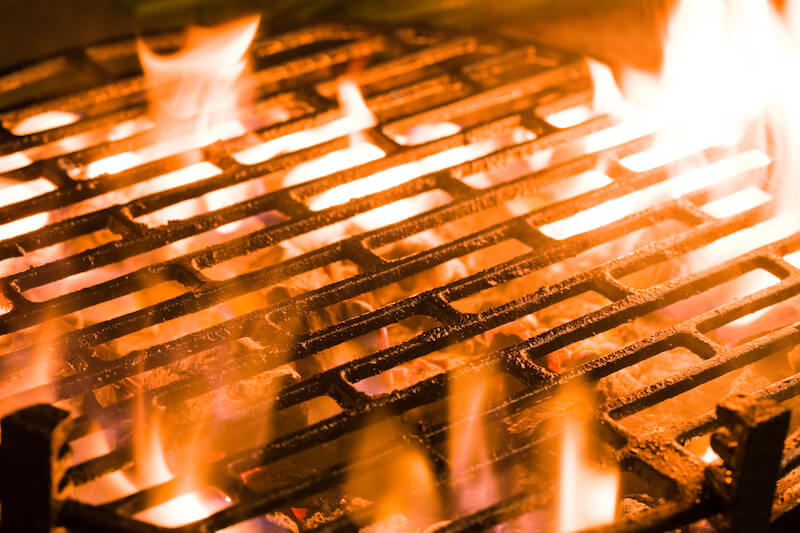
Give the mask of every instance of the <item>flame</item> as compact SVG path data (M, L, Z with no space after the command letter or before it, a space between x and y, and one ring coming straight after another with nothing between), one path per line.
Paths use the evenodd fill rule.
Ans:
M376 120L368 108L356 84L348 79L342 79L338 86L338 96L343 116L332 122L311 130L288 135L238 153L236 158L241 162L253 163L286 151L294 150L334 138L348 132L350 139L350 146L301 164L291 170L284 178L283 186L291 186L384 157L385 152L367 140L361 131L374 125ZM489 140L455 148L408 163L399 165L357 180L336 187L308 199L308 205L313 210L318 211L399 185L422 175L440 170L489 153L499 146L497 141ZM419 199L405 199L373 210L360 216L354 224L358 227L347 229L372 228L400 221L408 217L409 211L418 208ZM460 127L453 123L421 124L400 136L402 144L418 144L460 131ZM345 235L331 235L330 238L340 238Z
M586 384L578 383L561 390L556 397L559 412L555 417L561 428L559 490L557 513L559 531L564 533L597 526L614 521L619 487L619 471L614 467L601 466L590 460L588 444L589 438L586 417L591 415L595 403Z
M558 528L560 532L570 532L612 522L615 516L619 477L615 470L598 468L589 465L584 458L584 429L571 421L565 421L562 435L561 450L561 468L559 485Z
M401 432L397 424L391 420L367 428L361 436L355 454L354 461L379 454L381 450L375 443L396 447L393 453L363 470L354 470L345 482L344 492L348 495L365 498L375 503L369 521L375 524L365 530L393 533L423 530L428 525L440 519L442 510L436 489L436 482L431 463L423 450L411 443L402 443Z
M617 119L616 125L589 135L583 141L583 152L594 152L652 133L652 146L621 159L620 164L633 172L643 172L663 166L671 176L668 180L599 205L539 228L554 239L565 239L615 221L669 198L675 198L711 186L720 186L748 172L770 173L768 184L750 183L698 207L713 218L727 218L768 203L777 208L772 218L733 242L729 240L692 257L689 270L729 257L732 250L748 251L800 230L800 214L792 204L800 191L798 171L800 108L796 97L800 84L799 59L800 1L787 1L783 18L768 0L738 1L728 0L678 1L667 31L662 72L657 77L631 69L621 72L618 87L609 68L595 62L588 63L595 86L592 113L609 113ZM566 127L585 120L592 115L580 105L545 118L558 127ZM708 148L714 148L716 161L709 163L706 154ZM604 172L606 163L601 161L598 170Z
M215 141L241 134L244 129L239 120L239 100L242 90L237 84L247 67L245 55L257 31L260 21L259 16L249 16L210 28L195 26L189 28L186 34L186 43L183 50L164 56L156 54L140 38L137 48L150 90L151 113L159 123L168 125L173 121L192 121L191 135L181 140L192 147L204 146Z
M240 119L239 110L244 90L239 83L247 67L245 55L256 33L260 20L259 16L249 16L210 28L194 26L187 29L184 49L164 56L157 54L140 38L136 44L149 92L150 116L159 127L159 138L155 144L134 152L122 152L95 161L80 171L84 177L93 178L103 174L120 172L170 155L205 146L215 142L244 134L247 129ZM132 125L124 130L109 132L110 139L124 137Z
M180 52L161 56L152 51L141 39L137 44L149 91L150 116L147 120L158 125L159 136L152 145L141 149L114 154L92 162L79 172L86 178L123 171L166 156L204 146L219 140L241 135L246 129L238 114L243 94L240 80L247 66L245 55L258 27L259 18L254 15L211 28L191 27L186 34L186 45ZM138 396L134 427L135 470L111 480L111 491L126 493L171 480L176 477L165 456L161 435L169 435L169 425L145 401L144 387ZM194 462L200 457L197 442L190 438L188 443L174 443L181 447L181 473L191 473L189 486L182 486L180 494L165 502L161 502L137 514L136 518L165 527L176 527L202 519L231 504L231 498L217 490L194 484L201 471ZM167 189L210 178L221 173L221 169L207 161L195 159L179 169L106 195L104 201L127 201L138 195ZM218 209L238 201L224 189L184 203L178 217L192 216L198 212ZM144 125L132 122L107 132L110 139L122 138L138 131ZM240 533L258 531L258 525L249 521L226 530ZM166 216L177 214L171 211L167 213L149 213L148 224L166 223ZM244 196L258 194L260 185L253 181L236 193ZM238 228L228 224L224 231L234 231Z
M320 126L309 130L297 132L273 139L238 152L233 155L239 163L249 165L261 162L281 154L298 150L326 142L346 134L351 135L351 145L356 145L363 142L363 138L354 135L363 130L371 127L376 123L376 119L367 106L356 83L350 79L344 77L337 86L337 96L341 108L342 116ZM319 176L305 177L307 169L294 172L292 178L287 178L287 185L301 182ZM340 156L345 161L348 157L347 153Z
M396 166L357 180L337 186L309 199L308 204L311 209L317 211L345 203L351 200L386 190L426 174L447 168L489 153L499 146L497 141L489 140L457 147L414 161ZM292 185L298 183L382 157L384 152L369 142L359 133L350 133L350 148L330 153L316 160L298 166L287 175L284 185ZM345 79L339 86L339 98L349 125L371 126L374 120L355 84ZM460 131L460 127L450 121L433 124L423 124L397 136L402 144L418 144ZM399 201L370 212L371 220L362 220L368 226L372 226L379 219L383 225L406 219L409 202Z
M449 457L454 477L464 476L474 465L487 463L490 458L489 440L480 413L488 407L489 401L490 387L499 383L500 376L486 376L476 382L456 382L450 392L448 406L450 419L454 422L462 422L456 424L449 440ZM483 466L475 475L455 488L455 504L460 514L473 512L496 501L500 494L500 489L497 478L491 468Z
M164 427L159 413L152 411L145 403L144 393L137 396L137 413L134 426L134 448L135 470L129 477L129 482L139 488L143 488L167 482L175 477L166 460L162 439ZM232 499L214 490L196 490L191 485L187 491L165 502L152 506L134 516L144 521L167 527L181 526L206 517L217 511L230 505ZM187 464L191 464L197 451L190 443Z
M733 178L746 171L765 167L770 163L770 159L763 152L753 150L737 154L709 165L676 176L670 179L598 205L564 219L539 227L542 232L555 239L564 239L619 220L642 209L671 197L676 198L708 186ZM719 207L711 208L719 213L725 213Z
M311 130L277 139L273 142L284 140L283 150L290 151L327 141L337 137L344 133L349 135L350 147L335 151L296 166L284 177L283 186L290 186L362 164L383 157L385 152L365 139L361 131L375 125L376 119L368 108L358 87L351 79L341 79L338 85L338 98L343 116L329 123Z

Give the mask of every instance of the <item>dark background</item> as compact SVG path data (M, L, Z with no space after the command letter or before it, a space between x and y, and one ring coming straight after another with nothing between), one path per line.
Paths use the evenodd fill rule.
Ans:
M138 31L148 31L185 26L190 23L207 24L248 12L263 12L262 30L276 33L291 26L329 19L375 20L394 22L421 22L432 25L450 26L466 31L495 31L585 52L615 65L624 64L650 69L658 68L667 0L166 0L0 0L0 71L70 48L133 34Z

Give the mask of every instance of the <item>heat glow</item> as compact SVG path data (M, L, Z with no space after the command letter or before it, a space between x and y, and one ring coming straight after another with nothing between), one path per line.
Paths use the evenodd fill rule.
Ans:
M108 156L93 162L83 171L84 177L91 178L104 174L120 172L170 155L208 145L219 140L239 136L247 131L238 114L245 94L240 81L247 68L246 53L256 33L260 20L259 16L251 16L209 28L197 26L188 27L184 48L171 54L160 54L150 49L142 38L136 44L148 88L149 115L158 126L159 135L154 144L134 152L124 152Z
M796 96L800 87L800 2L789 0L781 13L767 0L740 1L729 0L679 1L672 14L665 41L663 69L657 77L630 69L619 74L619 88L608 68L590 61L590 70L595 83L594 114L607 113L615 117L618 124L590 135L583 140L583 150L590 152L612 147L645 135L652 135L652 145L619 160L624 169L640 173L662 168L668 173L668 179L541 227L542 232L554 239L564 239L598 228L670 198L684 197L694 192L716 188L722 192L698 208L712 219L724 219L767 204L773 208L772 218L744 236L747 241L727 242L742 253L768 244L800 230L800 214L794 204L800 192L798 157L800 150L800 105ZM693 271L732 256L724 246L711 246L708 253L685 264L685 271ZM586 109L572 108L547 118L564 128L593 116ZM743 176L752 176L751 182L732 188ZM752 292L743 287L741 293Z

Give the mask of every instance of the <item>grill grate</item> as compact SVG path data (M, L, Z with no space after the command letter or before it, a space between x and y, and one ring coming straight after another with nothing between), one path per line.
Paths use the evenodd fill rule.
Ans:
M298 361L416 315L430 317L438 324L406 341L334 367L276 391L273 405L234 410L218 423L245 426L263 418L265 409L285 410L324 395L335 400L339 413L255 447L213 461L202 482L225 489L235 503L192 525L196 531L217 530L286 506L342 483L352 471L369 470L410 441L426 450L436 465L440 484L460 483L438 448L462 421L404 425L398 441L360 462L337 464L262 495L245 487L240 474L332 441L368 426L448 398L448 385L494 367L520 381L523 387L475 416L491 425L544 401L566 383L599 380L623 368L680 346L698 355L702 361L651 386L608 402L590 417L625 469L655 471L656 485L674 487L669 500L638 519L609 526L612 530L665 530L725 511L725 504L704 486L703 465L679 443L720 428L723 422L711 413L675 424L645 441L620 420L774 353L794 347L800 337L796 325L788 325L729 349L706 334L727 322L800 293L800 270L782 258L800 247L797 235L693 273L639 290L619 281L626 275L690 251L767 219L772 213L769 204L718 220L699 207L747 185L765 186L764 169L657 204L599 228L558 241L540 228L583 210L670 179L667 167L635 173L618 161L651 145L648 135L542 168L485 188L471 187L465 177L502 168L550 149L562 149L614 124L612 117L599 116L562 130L545 121L546 115L591 101L591 83L582 57L491 37L455 37L431 31L325 25L259 41L251 49L257 68L252 80L260 95L251 112L262 119L277 105L291 108L290 119L253 132L263 142L332 121L341 115L331 97L336 70L361 57L379 61L355 75L380 123L364 133L386 157L153 228L136 219L188 199L265 176L277 181L296 165L349 146L346 136L247 166L228 155L253 143L252 134L163 158L122 172L85 180L77 174L88 162L153 144L153 131L143 131L118 141L91 138L81 150L72 151L63 140L142 117L146 112L143 77L109 73L109 65L136 54L132 42L97 46L66 58L110 75L99 86L26 105L24 89L45 74L35 65L0 78L0 86L19 80L0 117L6 128L23 118L52 110L74 109L84 116L72 124L20 137L1 130L0 155L23 151L35 161L3 176L24 182L44 177L58 188L34 198L0 207L0 220L12 221L75 204L182 168L187 160L212 162L223 172L204 180L62 218L40 229L0 242L0 258L11 259L83 235L107 229L116 237L110 242L6 276L0 283L11 308L0 316L0 332L8 334L169 281L184 288L178 296L11 351L0 358L4 375L35 364L43 351L58 354L68 371L50 382L0 398L0 412L9 412L44 398L81 407L69 438L86 437L97 421L119 436L111 452L69 467L64 483L77 486L132 463L134 456L130 435L136 398L100 406L91 391L126 383L131 377L249 337L261 344L244 358L229 357L214 380L192 374L142 393L163 410L292 361ZM389 394L367 395L353 384L440 349L477 336L587 291L597 292L611 303L536 335ZM780 278L776 284L556 374L543 361L548 354L758 269ZM357 274L257 308L170 341L104 358L98 348L124 336L211 307L342 260L358 266ZM530 252L296 337L282 326L289 318L332 306L513 238ZM207 276L209 268L391 203L433 191L447 194L448 202L406 219L331 242L301 254L220 280ZM668 219L689 228L554 283L534 288L510 302L477 312L460 312L453 302L529 274ZM530 195L595 168L604 168L610 184L533 210L396 260L377 253L382 246ZM536 136L370 195L316 211L309 207L309 199L335 187L426 156L493 138L514 128L525 128ZM37 301L25 292L266 212L275 215L262 229L172 258L157 260L113 279ZM130 515L180 494L185 475L173 480L97 507L70 499L60 508L59 523L79 531L158 531ZM539 492L521 492L443 525L439 531L465 531L491 527L548 504ZM440 121L464 121L461 131L419 145L401 146L387 132ZM794 463L790 438L776 501L778 522L793 519ZM535 455L555 436L546 434L503 450L491 462L518 462ZM761 389L756 396L784 401L798 394L798 377L793 375ZM351 530L369 520L369 509L336 518L320 530ZM724 155L708 149L704 155L713 161Z

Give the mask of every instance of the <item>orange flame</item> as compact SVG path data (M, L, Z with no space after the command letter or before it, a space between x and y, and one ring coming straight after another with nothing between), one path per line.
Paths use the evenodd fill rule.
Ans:
M800 75L798 47L800 2L788 1L783 20L768 0L745 2L710 0L701 2L679 1L669 24L662 73L656 77L630 69L621 74L621 91L608 68L590 61L590 69L595 85L594 112L614 114L619 124L585 137L583 149L590 152L614 146L647 134L654 134L653 146L623 158L619 163L637 173L664 166L672 177L660 183L604 203L539 228L554 239L564 239L606 225L649 206L711 186L726 186L732 179L749 172L771 173L769 185L747 184L699 207L712 218L727 218L770 202L778 209L773 218L737 239L709 247L702 257L696 254L686 268L691 270L731 255L732 246L741 253L767 244L800 230L800 215L792 203L800 191L798 171L800 109L796 97L800 88ZM587 118L586 110L573 109L561 116L547 117L564 126ZM703 150L713 147L721 157L709 165Z
M589 435L585 418L593 409L594 403L585 384L578 384L569 386L557 394L557 404L563 412L557 416L561 429L560 467L558 509L558 531L564 533L597 526L614 521L619 483L619 473L616 467L603 467L591 461L588 447Z
M562 436L558 518L559 518L559 532L570 532L612 522L615 515L619 479L616 470L602 469L588 465L585 459L583 427L566 422Z
M436 490L432 466L424 452L412 444L397 444L395 440L400 434L399 427L390 421L367 428L361 437L355 457L360 458L368 457L380 453L375 443L395 441L397 451L366 471L353 472L345 484L345 492L349 495L366 498L375 503L370 521L375 524L364 530L392 533L408 531L418 531L440 518L441 509Z
M160 139L153 145L135 152L123 152L93 162L82 171L88 179L107 173L120 172L163 157L243 134L247 130L239 118L240 98L244 90L238 83L247 66L245 54L256 33L260 20L259 16L250 16L210 28L194 26L187 30L185 47L180 51L166 55L160 55L151 50L142 39L138 40L137 47L149 90L150 114L159 127Z

